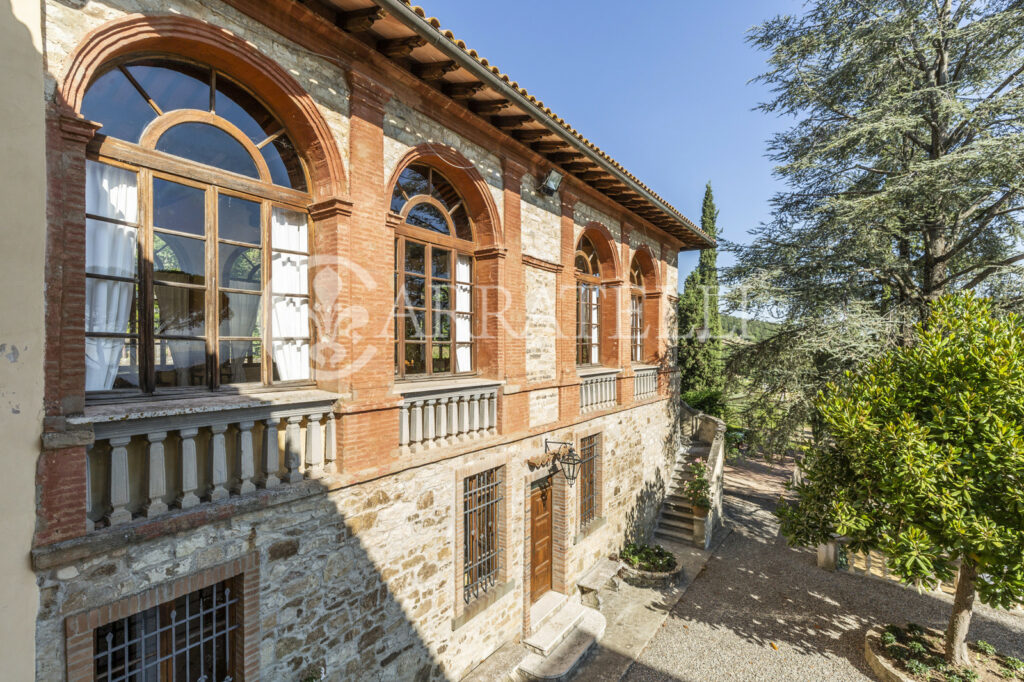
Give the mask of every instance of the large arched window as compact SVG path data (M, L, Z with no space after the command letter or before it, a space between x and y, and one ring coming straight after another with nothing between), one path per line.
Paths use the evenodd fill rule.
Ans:
M400 379L436 375L464 374L474 371L473 248L473 228L464 202L452 184L439 172L428 166L413 163L401 173L393 189L391 211L403 217L395 239L395 373Z
M630 317L631 339L631 360L636 363L645 361L644 352L644 276L638 260L634 258L630 271Z
M599 365L600 357L601 317L600 302L600 274L598 253L590 239L584 235L580 240L575 257L575 270L577 285L577 365Z
M298 382L311 380L308 264L310 237L306 208L310 202L303 165L281 124L254 96L223 73L204 65L172 58L147 58L117 63L100 74L83 97L82 115L103 125L89 148L86 178L86 387L88 391L130 390L150 393L172 388Z

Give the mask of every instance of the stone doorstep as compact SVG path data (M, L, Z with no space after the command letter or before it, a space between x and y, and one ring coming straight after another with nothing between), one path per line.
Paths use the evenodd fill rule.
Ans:
M586 607L579 603L570 601L565 603L544 625L528 638L523 641L528 649L542 656L547 656L561 643L583 618Z
M569 599L568 595L559 593L552 590L543 595L538 601L531 605L530 610L530 621L532 631L536 633L548 622Z
M583 662L604 634L606 627L606 619L599 611L581 606L582 612L579 621L564 638L548 655L544 656L532 651L520 662L517 672L519 679L554 681L568 680L572 674Z
M577 586L582 591L599 591L611 580L616 577L621 566L621 562L606 557L602 559L592 568L587 573L577 580Z

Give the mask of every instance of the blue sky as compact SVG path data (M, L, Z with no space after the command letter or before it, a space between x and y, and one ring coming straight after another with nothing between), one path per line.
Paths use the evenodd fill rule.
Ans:
M772 133L785 127L786 121L752 110L768 96L763 86L747 82L766 69L765 55L745 43L746 30L778 13L800 13L799 0L644 0L635 3L607 0L519 0L515 4L475 0L421 0L426 11L551 108L695 222L699 222L705 182L711 180L720 212L718 226L728 240L747 241L747 231L769 217L768 199L779 187L771 175L772 163L764 157L765 142ZM680 282L696 262L696 254L682 254ZM718 263L727 264L732 258L722 253Z

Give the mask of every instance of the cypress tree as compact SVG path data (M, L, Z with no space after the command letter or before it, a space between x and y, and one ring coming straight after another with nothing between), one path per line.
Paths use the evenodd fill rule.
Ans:
M708 249L701 252L698 265L687 278L678 305L679 340L679 366L681 370L681 387L684 392L695 390L721 390L724 385L722 347L721 337L722 333L718 304L717 253L715 249ZM716 238L718 210L715 205L712 188L709 181L706 188L702 209L701 228L711 236Z

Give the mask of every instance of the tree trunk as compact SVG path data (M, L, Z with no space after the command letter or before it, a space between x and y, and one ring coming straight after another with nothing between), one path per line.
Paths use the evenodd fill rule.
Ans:
M945 658L949 664L958 667L963 667L971 665L966 641L976 593L975 586L975 580L977 573L976 565L969 559L965 557L962 561L957 580L956 589L952 612L945 639Z

